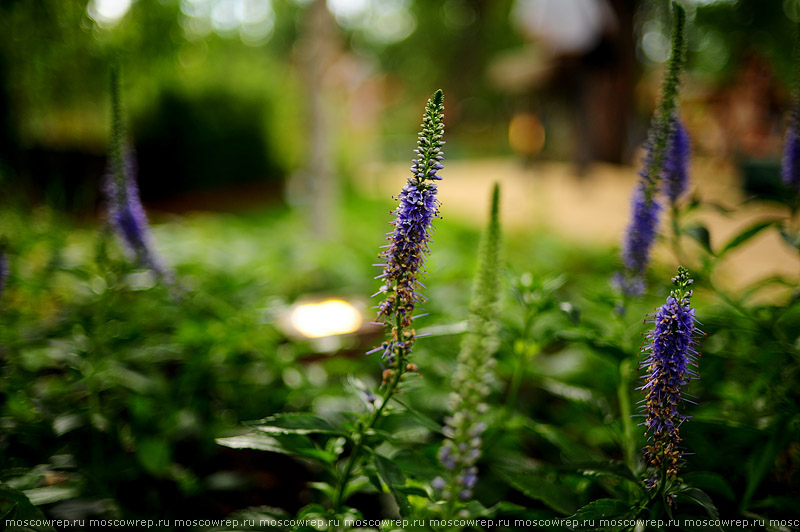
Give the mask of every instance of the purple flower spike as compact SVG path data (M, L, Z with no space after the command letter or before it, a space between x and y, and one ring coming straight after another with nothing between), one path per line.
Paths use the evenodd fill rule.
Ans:
M650 488L656 487L662 471L667 479L675 481L683 452L680 443L679 427L688 418L681 411L683 401L682 390L697 373L691 368L697 366L696 336L701 333L696 328L695 310L690 305L692 279L684 268L679 267L678 274L673 280L678 288L672 291L665 304L657 310L650 321L655 327L646 336L646 343L641 352L648 357L640 364L645 373L642 389L646 395L644 404L646 433L650 441L644 450L644 458L647 464L656 469L646 484Z
M105 191L108 204L108 220L111 226L131 257L144 266L161 275L165 274L165 269L153 249L153 241L145 211L141 203L135 177L135 167L133 157L126 150L121 171L110 170L105 177Z
M786 133L782 165L782 177L786 186L792 189L797 193L800 193L800 135L798 135L798 121L800 121L799 112L796 108L792 113L789 126Z
M661 207L653 196L648 200L645 193L646 183L640 182L635 191L632 201L631 220L627 229L622 252L623 262L626 270L625 274L619 275L616 279L626 294L633 296L642 295L644 288L643 276L650 258L650 251L657 235Z
M664 157L662 175L663 180L662 189L673 205L677 202L679 198L686 190L688 186L688 168L690 153L690 143L687 131L679 118L675 116L670 125L670 135L666 152Z
M154 250L153 241L145 212L140 199L136 179L135 159L127 145L123 115L121 105L119 75L117 69L113 67L111 74L112 126L108 169L103 186L106 198L109 223L133 260L150 269L164 279L169 279L170 275L159 259Z
M0 298L4 291L9 270L8 265L7 255L3 247L1 242L0 245Z
M384 359L390 368L398 365L403 372L406 355L411 351L415 338L411 325L416 304L425 299L418 291L433 228L432 221L438 216L437 181L442 179L437 173L442 168L443 122L443 95L440 89L427 103L411 169L412 174L396 199L400 202L394 213L395 218L391 223L395 229L388 235L389 244L381 254L385 266L380 276L384 284L377 293L384 295L384 299L378 306L378 320L392 327L391 339L384 343Z
M627 296L640 296L644 289L644 276L653 244L657 233L660 207L656 197L660 189L664 189L673 203L686 188L685 162L688 155L688 141L677 117L677 104L680 86L680 76L685 60L685 11L678 2L673 2L674 24L670 44L670 55L661 91L661 101L651 123L646 142L646 153L632 200L632 215L621 254L626 270L617 276L616 283ZM658 183L663 179L667 184Z

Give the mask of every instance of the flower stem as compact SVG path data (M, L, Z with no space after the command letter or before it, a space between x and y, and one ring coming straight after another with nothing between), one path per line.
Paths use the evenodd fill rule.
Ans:
M398 356L398 361L397 368L391 380L386 387L383 392L380 404L372 415L371 415L366 423L361 423L358 431L353 439L354 443L354 447L349 457L341 476L339 477L334 494L333 507L336 513L340 512L345 498L344 494L352 473L360 458L361 452L363 450L366 433L371 430L382 416L386 406L396 391L406 367L405 352L403 351L402 356ZM399 328L399 333L402 333L402 328Z
M631 360L625 359L620 363L619 370L619 382L617 392L623 428L622 450L623 450L624 461L631 471L635 471L636 461L636 455L633 426L631 414L631 402L629 393L631 378Z

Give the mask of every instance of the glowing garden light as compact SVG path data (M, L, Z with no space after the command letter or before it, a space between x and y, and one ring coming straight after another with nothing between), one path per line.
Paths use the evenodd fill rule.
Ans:
M298 304L292 309L289 315L289 320L292 327L302 335L308 338L320 338L351 333L358 331L363 323L363 319L360 312L349 302L339 299L328 299L323 301Z

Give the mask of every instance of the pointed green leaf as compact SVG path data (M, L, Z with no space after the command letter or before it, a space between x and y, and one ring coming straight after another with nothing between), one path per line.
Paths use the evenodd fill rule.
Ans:
M553 445L561 451L568 460L581 461L589 461L596 457L592 455L590 451L586 449L580 444L576 442L556 426L539 423L529 419L525 419L525 427L538 435Z
M335 488L326 482L309 482L308 486L322 493L328 497L328 498L333 499L335 495Z
M595 523L599 525L599 520L604 519L617 519L631 514L631 507L626 503L622 501L614 499L599 499L584 506L571 515L569 519L575 521L581 522L593 519ZM618 527L604 527L603 530L611 531L614 530L620 530L625 527L621 525Z
M638 479L624 463L619 461L597 461L595 462L578 462L567 466L568 468L579 471L584 474L588 475L607 476L613 477L639 484Z
M393 496L398 506L401 516L405 517L410 514L411 508L405 493L399 489L405 487L405 478L402 472L393 461L375 452L373 456L376 468L381 478L386 485Z
M502 501L497 503L491 507L487 509L486 516L489 517L494 517L497 513L504 514L517 514L525 511L526 508L517 504L505 501Z
M231 437L218 438L214 441L219 445L235 449L248 449L273 452L286 454L286 451L275 438L267 436L263 434L255 433L249 433Z
M679 503L682 500L688 500L704 508L708 514L713 519L719 519L719 513L711 498L706 493L699 489L695 488L688 488L678 493L676 498Z
M736 498L734 490L723 476L716 473L703 471L699 472L690 473L683 476L683 480L686 485L696 488L713 492L721 495L733 502Z
M695 225L689 226L684 229L684 233L691 237L693 239L705 250L712 255L714 254L711 248L710 234L707 228L702 225L697 224Z
M708 207L716 211L721 214L728 215L734 212L732 209L720 203L710 201L706 201L701 205L704 207Z
M288 526L278 526L279 523L286 523L293 517L282 509L265 506L247 508L236 512L230 515L229 518L238 522L238 526L232 527L222 526L209 529L209 532L228 532L233 530L240 531L251 531L256 532L271 531L282 532L288 530ZM252 527L244 525L245 520L255 523ZM266 523L274 523L274 525L267 524L261 525L262 520Z
M75 498L79 495L77 488L73 486L42 486L44 487L35 488L23 491L31 503L37 506Z
M255 429L266 433L277 434L311 434L315 433L324 434L339 434L342 432L326 420L310 413L288 413L286 414L278 414L258 421L248 422L246 424Z
M5 519L20 519L43 523L45 518L41 511L33 505L26 495L20 491L12 488L6 484L0 482L0 514ZM47 525L41 524L28 529L37 532L55 532L54 528Z
M781 228L779 232L781 237L788 245L796 250L800 250L800 233L792 234L789 230L785 228Z
M540 472L524 464L513 464L509 463L495 468L496 474L511 486L530 498L540 501L553 510L565 515L573 513L576 509L575 496L568 490Z
M408 450L402 450L395 455L392 460L401 470L406 475L429 481L430 482L441 473L441 466L438 462L419 452Z
M420 425L427 429L440 434L442 430L442 426L434 420L428 416L411 407L404 402L395 397L394 401L404 407L406 412Z
M328 451L320 449L309 438L298 434L276 435L275 437L260 433L249 433L232 437L222 438L216 438L216 443L223 446L236 449L251 449L307 458L327 464L335 463L336 455Z
M395 486L395 490L396 489L401 492L407 496L415 496L430 499L428 492L421 488L417 486Z
M721 256L751 239L765 229L775 224L777 221L771 220L767 221L758 222L744 230L730 240L722 249L718 255Z

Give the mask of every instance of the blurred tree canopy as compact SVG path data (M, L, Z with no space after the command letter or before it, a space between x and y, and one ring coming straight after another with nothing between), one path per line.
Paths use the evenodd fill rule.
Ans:
M640 74L663 60L669 5L665 0L597 1L615 17L617 37L592 44L582 57L546 56L542 39L525 31L521 13L541 8L548 0L328 0L327 5L338 27L320 87L307 82L302 73L308 50L303 44L308 0L5 0L0 3L0 180L26 184L36 198L82 209L97 202L95 187L103 170L108 118L107 73L111 61L122 66L125 107L140 160L142 189L146 199L167 198L190 188L212 187L227 183L276 182L305 167L309 143L308 91L322 91L334 117L330 129L338 173L352 174L371 149L388 158L405 157L409 148L403 140L417 126L413 109L439 86L447 94L451 157L509 154L509 122L517 112L531 112L544 122L546 156L626 161L640 140L651 109L631 109L630 98ZM770 63L784 83L791 79L791 34L800 17L797 0L766 2L755 0L687 0L691 75L715 88L730 81L754 53ZM511 86L496 75L505 64L524 82ZM609 82L585 76L592 71L613 73ZM608 70L614 61L623 61L622 70Z

